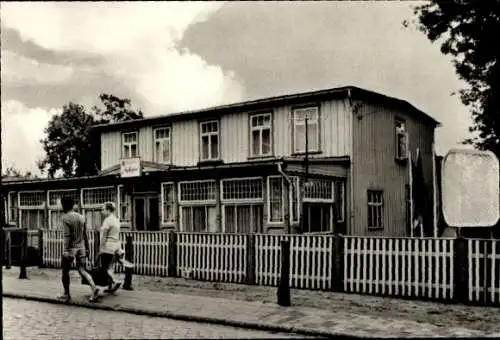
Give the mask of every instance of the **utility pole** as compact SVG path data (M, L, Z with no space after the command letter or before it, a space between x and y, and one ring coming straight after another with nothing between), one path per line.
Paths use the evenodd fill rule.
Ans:
M305 153L304 160L305 170L304 177L302 182L301 199L301 206L302 204L301 213L302 211L301 220L301 231L304 232L308 226L307 220L308 220L306 215L304 212L304 200L306 191L306 187L308 182L309 172L309 165L308 142L308 119L306 115L305 120Z

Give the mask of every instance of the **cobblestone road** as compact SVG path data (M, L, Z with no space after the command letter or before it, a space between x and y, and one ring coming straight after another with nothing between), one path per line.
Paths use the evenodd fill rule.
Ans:
M180 321L162 318L135 315L127 313L87 309L78 307L58 305L19 299L3 298L4 339L124 339L149 339L154 338L158 339L181 338L258 338L262 339L271 338L300 338L297 336L257 331L221 326Z

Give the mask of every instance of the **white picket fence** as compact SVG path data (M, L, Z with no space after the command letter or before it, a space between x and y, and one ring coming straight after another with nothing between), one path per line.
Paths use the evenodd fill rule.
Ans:
M281 268L281 241L286 240L290 241L290 287L301 289L317 289L328 290L332 288L332 273L334 250L334 237L329 235L256 235L255 258L256 256L256 281L258 285L274 286L278 285Z
M195 233L178 233L177 246L177 274L178 276L210 281L218 281L236 283L244 283L246 278L247 258L246 247L247 249L247 239L246 235L236 234L219 234Z
M51 268L60 268L64 245L63 230L44 230L43 233L42 243L43 245L43 262L46 267ZM94 249L94 237L95 233L91 232L88 233L90 253L90 257L87 261L87 266L90 267L94 265L95 258L94 257L95 252Z
M488 240L468 239L468 281L469 293L468 297L469 301L483 301L495 304L500 304L500 240Z
M440 299L452 299L454 295L454 239L392 238L364 237L344 237L344 290L347 292L412 297L420 297Z

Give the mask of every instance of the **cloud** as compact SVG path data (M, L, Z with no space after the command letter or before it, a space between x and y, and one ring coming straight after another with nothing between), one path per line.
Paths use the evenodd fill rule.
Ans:
M61 112L57 109L33 108L26 107L23 103L13 100L8 101L2 101L1 105L2 115L2 131L1 135L2 141L1 145L2 149L2 163L3 167L13 166L18 169L31 171L33 173L40 174L35 163L44 156L42 146L39 141L44 137L44 130L52 116Z
M216 65L210 65L201 57L186 50L180 51L177 47L179 41L188 27L203 21L220 8L220 3L193 2L189 3L165 2L121 3L32 3L7 3L2 5L2 21L5 26L18 30L22 39L30 40L46 49L62 52L74 51L98 54L104 57L106 63L100 66L102 71L110 76L120 79L125 87L142 98L142 102L135 105L143 107L146 115L158 114L190 108L192 109L241 100L244 92L242 82L232 73ZM35 22L44 23L36 26Z

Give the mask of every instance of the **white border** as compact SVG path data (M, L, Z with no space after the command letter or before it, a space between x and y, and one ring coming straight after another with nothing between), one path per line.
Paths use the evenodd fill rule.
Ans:
M172 162L172 127L170 126L159 126L161 127L157 127L153 128L153 158L154 162L161 164L171 164ZM159 140L163 141L168 139L169 143L169 160L166 162L161 162L157 159L156 158L156 149L155 151L156 143ZM156 136L156 131L159 130L163 130L161 129L165 129L169 130L169 137L167 138L163 138L157 139Z
M211 161L220 160L221 158L221 153L220 155L221 150L220 125L220 121L216 119L214 120L201 121L199 124L199 143L200 161L204 162L205 161ZM210 136L215 135L215 133L214 132L204 133L202 131L202 125L205 124L213 123L216 122L217 124L217 134L216 132L218 139L218 157L214 158L211 152L211 145L210 138L209 139L209 143L210 149L209 147L210 158L205 159L203 158L202 149L203 148L202 137L206 135L210 137Z
M267 157L272 156L273 152L273 147L274 147L272 142L273 138L273 130L272 132L273 124L273 113L269 112L267 113L257 113L249 115L249 120L250 134L249 138L250 144L249 142L250 153L251 157ZM262 135L262 130L270 129L270 148L269 153L266 154L262 153L262 138L261 139L261 143L259 146L259 151L261 151L259 154L253 154L253 142L252 135L253 137L252 131L259 131L261 137ZM269 116L269 125L257 126L254 127L252 124L252 118L261 116Z
M319 152L321 148L320 131L320 105L309 105L307 106L292 108L293 135L292 138L293 139L292 152L294 154L303 154L306 152L305 145L303 150L296 150L296 125L305 125L305 121L302 123L296 124L297 121L295 112L297 111L315 108L316 110L316 119L312 120L308 119L308 123L312 125L314 124L309 122L310 121L315 121L317 126L318 126L316 140L317 138L317 148L311 149L308 144L308 152Z

